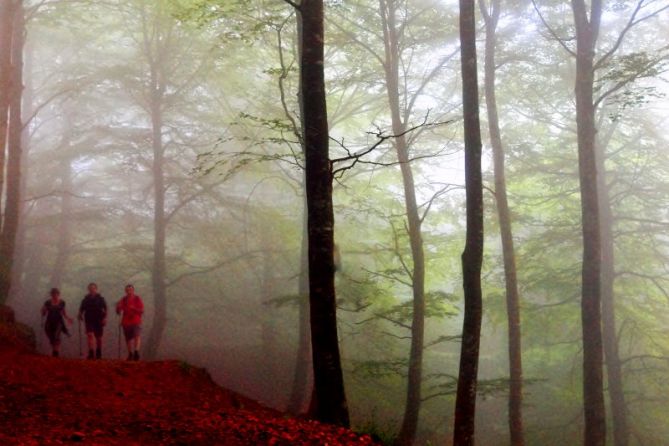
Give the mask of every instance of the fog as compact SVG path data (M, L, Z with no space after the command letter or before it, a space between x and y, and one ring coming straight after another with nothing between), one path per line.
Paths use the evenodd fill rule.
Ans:
M306 257L304 164L299 95L300 50L294 8L280 0L26 0L23 55L21 204L8 303L36 331L39 351L50 354L39 311L52 287L60 288L69 316L75 316L90 282L97 283L110 308L123 297L125 284L132 283L145 304L142 352L147 359L175 359L205 367L217 383L281 411L307 411L313 378L308 351L298 349L307 340L308 282ZM376 434L390 445L399 432L405 412L416 278L406 190L413 189L424 258L425 331L422 364L421 404L416 444L451 444L463 317L462 255L466 224L463 120L457 4L438 0L326 1L325 72L333 181L338 336L353 429ZM582 236L574 85L576 72L573 12L568 2L502 1L496 36L496 103L506 163L506 187L515 248L522 338L524 444L541 446L579 444L583 436L581 296ZM621 369L628 444L668 444L669 388L669 147L668 112L669 2L606 2L596 51L599 56L616 49L595 71L596 122L603 243L612 242L610 275L602 268L603 289L610 284L616 362ZM477 5L479 75L482 125L485 244L482 276L483 308L476 433L480 445L508 445L509 359L505 271L484 80L485 24ZM110 314L105 330L103 357L126 358L117 316ZM77 321L62 346L63 357L78 358L87 352ZM608 432L613 429L608 376L605 380ZM380 14L379 4L394 12L395 28ZM401 143L405 145L408 161L397 161ZM391 60L398 66L394 94ZM405 168L411 169L413 184L407 185ZM306 376L295 378L301 363ZM394 122L394 100L400 121Z

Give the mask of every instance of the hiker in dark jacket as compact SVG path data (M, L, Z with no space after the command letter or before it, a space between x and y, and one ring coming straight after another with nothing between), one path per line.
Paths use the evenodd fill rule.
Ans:
M88 293L81 302L78 319L85 321L85 325L89 351L88 354L88 359L100 359L102 355L101 351L103 332L106 323L107 309L107 305L104 297L99 294L97 284L91 282L88 286Z
M65 308L65 302L60 297L60 291L56 288L52 288L50 292L51 298L45 302L41 310L42 317L46 317L44 325L44 329L51 345L52 349L52 356L57 357L59 356L61 332L69 335L65 321L72 325L72 320L67 314Z

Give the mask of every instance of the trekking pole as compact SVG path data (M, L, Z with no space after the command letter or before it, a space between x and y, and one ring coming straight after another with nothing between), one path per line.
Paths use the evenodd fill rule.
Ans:
M120 316L117 317L118 321L118 334L117 338L118 356L119 361L121 358L121 325Z
M79 356L81 357L83 356L82 347L82 342L81 323L81 319L77 318L78 324L78 328L79 348Z
M45 327L45 316L41 316L40 328L41 334L39 337L39 340L38 351L43 350L44 348L45 341L44 340L46 336Z

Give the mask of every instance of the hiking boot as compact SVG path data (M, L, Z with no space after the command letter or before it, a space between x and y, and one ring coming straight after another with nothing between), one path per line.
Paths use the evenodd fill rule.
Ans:
M127 357L127 361L131 361L134 360L134 355L131 351L131 353L129 353Z
M93 350L89 350L88 354L87 359L91 360L94 359L94 352Z
M101 349L99 348L97 349L96 350L96 359L101 359L102 355L101 353Z
M52 354L53 357L59 357L59 352L57 351L53 351Z
M135 351L133 355L133 360L135 361L139 361L140 358L139 353L138 351Z

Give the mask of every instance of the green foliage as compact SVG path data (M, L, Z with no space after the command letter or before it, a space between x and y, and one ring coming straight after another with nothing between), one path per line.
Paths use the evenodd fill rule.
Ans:
M397 434L395 426L388 421L377 419L374 413L372 413L372 417L367 421L365 421L355 428L355 431L361 434L370 436L377 442L383 445L390 446L394 445L397 439Z

